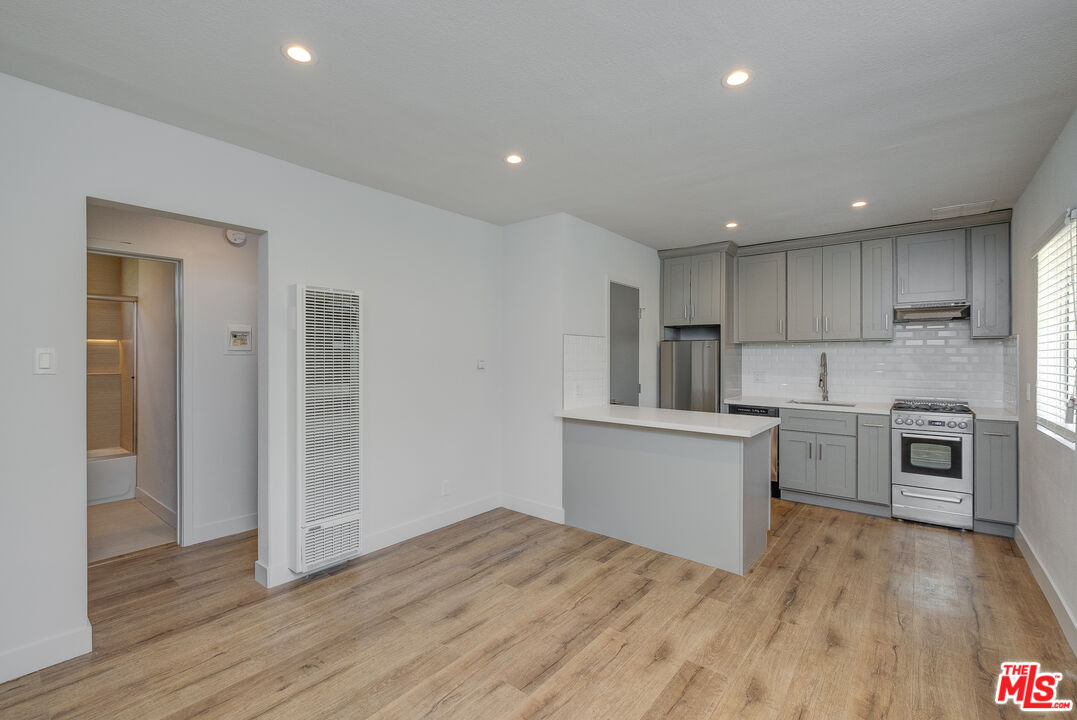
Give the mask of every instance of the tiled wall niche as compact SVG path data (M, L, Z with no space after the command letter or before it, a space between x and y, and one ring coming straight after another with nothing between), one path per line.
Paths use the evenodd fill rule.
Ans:
M988 408L1011 408L1016 405L1018 392L1017 357L1017 338L971 340L968 321L898 325L891 342L848 342L761 344L742 345L742 391L745 396L787 397L791 399L818 399L819 356L824 350L828 357L830 399L835 401L890 402L896 397L940 397L966 400L976 406Z

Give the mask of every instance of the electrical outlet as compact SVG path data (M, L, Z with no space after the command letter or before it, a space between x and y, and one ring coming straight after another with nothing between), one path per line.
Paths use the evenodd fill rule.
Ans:
M449 495L450 490L449 489L449 480L443 480L441 484L441 496L445 496Z

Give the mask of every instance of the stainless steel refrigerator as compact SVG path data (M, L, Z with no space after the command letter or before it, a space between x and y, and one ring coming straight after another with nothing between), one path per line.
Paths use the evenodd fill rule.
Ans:
M720 361L719 342L715 340L681 340L677 341L661 341L660 346L660 407L667 408L711 412L719 412L720 408Z

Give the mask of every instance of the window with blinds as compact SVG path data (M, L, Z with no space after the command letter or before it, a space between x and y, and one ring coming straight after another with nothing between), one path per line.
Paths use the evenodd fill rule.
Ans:
M1037 291L1037 379L1036 404L1037 424L1071 443L1076 437L1073 411L1068 409L1077 393L1077 228L1077 211L1069 210L1058 230L1036 255L1038 280Z

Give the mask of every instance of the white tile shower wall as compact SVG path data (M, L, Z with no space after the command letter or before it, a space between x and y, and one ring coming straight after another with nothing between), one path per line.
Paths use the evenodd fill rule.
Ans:
M1012 407L1016 404L1017 388L1016 339L971 340L969 323L957 321L943 324L907 324L896 328L893 342L841 342L798 344L748 344L742 346L742 391L745 396L787 397L791 399L817 399L820 395L818 381L820 352L827 351L830 398L835 401L888 402L897 397L941 397L963 399L974 405L993 408Z

